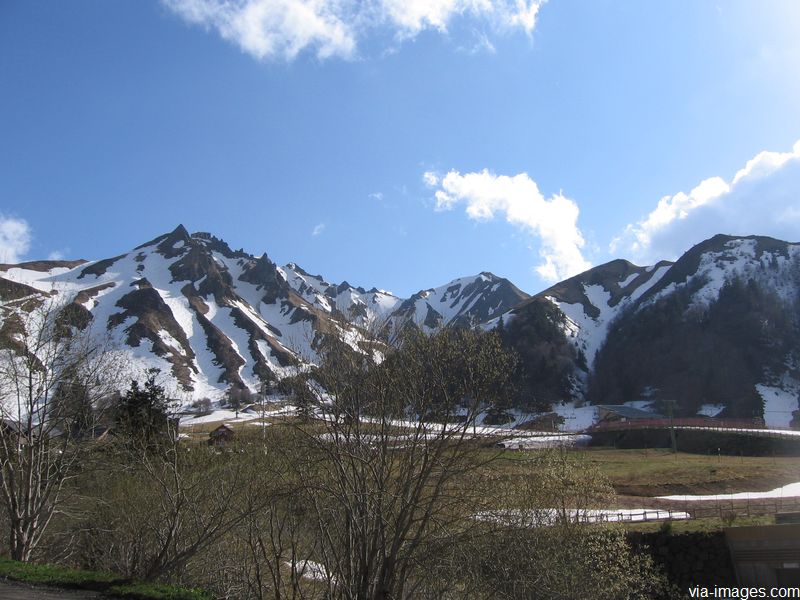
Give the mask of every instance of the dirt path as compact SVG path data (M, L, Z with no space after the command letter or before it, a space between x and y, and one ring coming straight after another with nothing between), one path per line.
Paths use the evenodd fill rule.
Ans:
M19 583L0 580L0 599L5 600L86 600L103 598L100 594L88 591L60 590L52 588L36 587L29 586Z

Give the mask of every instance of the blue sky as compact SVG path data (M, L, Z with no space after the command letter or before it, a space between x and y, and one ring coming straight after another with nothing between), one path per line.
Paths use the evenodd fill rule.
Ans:
M642 265L673 257L714 233L761 234L800 241L800 11L796 1L671 1L361 0L140 0L135 2L0 0L0 261L32 260L52 256L97 259L121 253L182 223L193 231L208 231L256 255L266 251L279 265L291 260L331 281L378 287L404 295L485 269L506 277L531 294L560 278L620 256Z

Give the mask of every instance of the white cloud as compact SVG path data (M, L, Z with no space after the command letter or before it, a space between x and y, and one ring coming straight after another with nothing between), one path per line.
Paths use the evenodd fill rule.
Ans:
M458 48L459 51L470 55L486 52L484 53L495 54L496 50L489 37L483 32L475 30L474 33L474 43L470 46L463 46Z
M311 233L312 236L316 237L320 235L324 232L326 228L326 224L324 223L318 223L313 229Z
M31 231L27 222L22 219L0 215L0 263L19 263L30 248L31 235Z
M412 38L424 30L432 29L444 32L453 18L459 16L487 21L497 29L520 29L529 35L533 32L539 10L545 0L161 0L165 5L189 23L216 30L223 38L237 45L245 52L259 59L280 58L291 60L304 50L314 49L319 58L339 57L352 59L356 53L358 41L378 29L389 28L400 40ZM482 45L492 48L487 37Z
M64 260L69 253L69 247L61 250L54 250L48 254L47 260L58 261Z
M738 235L759 234L797 241L800 225L800 140L790 152L761 152L752 159L728 181L720 177L712 177L703 181L688 193L681 192L662 198L648 215L637 223L629 224L620 236L612 240L609 249L612 254L622 252L639 261L652 262L665 258L673 260L692 245L719 233Z
M381 192L373 192L368 195L369 198L372 199L376 200L380 202L384 199L384 194Z
M544 262L536 267L536 272L545 280L556 281L576 274L590 268L591 264L583 257L581 249L586 244L577 225L579 209L576 203L561 194L556 194L547 199L541 193L536 183L525 173L513 176L497 175L484 170L463 175L456 171L449 171L441 180L434 173L425 173L423 178L433 186L441 184L435 193L437 210L451 210L462 201L466 206L466 212L469 218L479 221L492 220L497 212L505 216L506 221L520 227L538 239L540 243L539 253Z
M340 13L341 2L327 2L316 0L163 0L166 6L190 23L216 29L223 38L238 45L243 51L259 59L282 57L288 60L294 59L300 51L310 47L316 48L317 57L326 58L333 56L351 57L355 51L356 43L352 26L344 22Z
M432 171L428 171L423 174L423 180L428 187L434 187L438 186L439 182L439 175Z

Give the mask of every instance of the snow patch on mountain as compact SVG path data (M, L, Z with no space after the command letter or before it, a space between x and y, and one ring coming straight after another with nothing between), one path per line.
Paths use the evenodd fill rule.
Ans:
M800 382L786 375L778 385L770 385L760 384L756 385L756 390L763 400L765 424L769 427L788 428L793 418L793 413L799 410L798 401L800 394Z
M708 403L701 405L697 412L699 416L715 417L719 414L724 410L725 406L724 404L714 403Z
M339 316L369 331L381 329L387 322L391 314L403 301L389 292L373 288L369 290L352 286L346 282L337 285L326 282L320 275L311 275L294 263L290 263L277 269L292 289L313 306L333 316Z
M647 300L648 305L672 293L678 288L697 282L701 284L692 297L692 306L698 308L707 307L715 302L719 297L720 290L734 279L752 280L773 291L783 300L790 301L797 297L800 274L797 267L800 256L800 245L786 244L782 249L763 247L759 238L735 238L724 242L719 249L711 249L701 254L696 268L681 281L673 281L658 291Z
M585 356L588 370L592 370L597 353L604 343L610 326L623 310L632 305L649 290L658 283L671 267L671 262L649 269L638 267L624 261L614 261L607 265L603 265L555 286L542 293L546 299L556 305L566 318L565 333ZM611 275L623 268L634 272Z

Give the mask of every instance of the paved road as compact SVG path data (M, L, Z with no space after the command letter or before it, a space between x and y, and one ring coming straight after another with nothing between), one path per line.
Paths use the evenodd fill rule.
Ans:
M99 599L103 597L94 592L85 591L59 590L51 588L33 587L22 584L0 580L0 600L80 600Z

